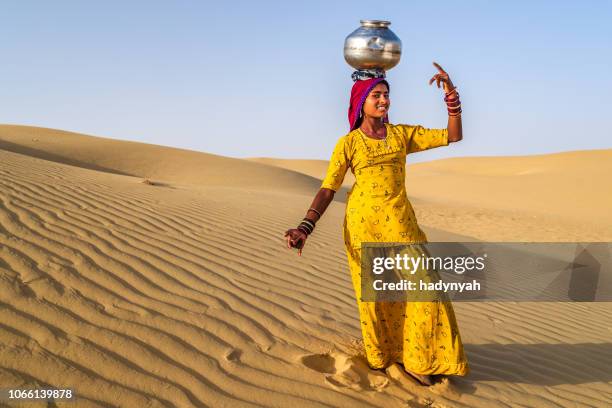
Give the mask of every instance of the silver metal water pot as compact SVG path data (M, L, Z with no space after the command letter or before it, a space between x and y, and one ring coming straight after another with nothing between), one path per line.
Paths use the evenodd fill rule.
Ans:
M389 21L375 20L360 20L361 26L346 37L344 47L344 58L349 65L358 70L363 69L376 69L389 70L399 63L401 55L401 40L387 27L391 24Z

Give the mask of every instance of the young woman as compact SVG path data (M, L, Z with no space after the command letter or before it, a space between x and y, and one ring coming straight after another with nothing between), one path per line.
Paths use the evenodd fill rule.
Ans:
M342 184L346 171L350 167L356 179L347 199L343 233L350 271L359 309L363 339L368 362L371 368L380 369L396 363L402 364L405 370L424 385L432 385L432 375L466 375L469 370L451 301L411 302L366 302L361 300L361 242L398 242L421 243L428 242L425 234L418 226L413 208L408 200L405 187L405 167L407 154L446 145L462 140L461 107L457 91L446 72L434 62L439 72L430 79L429 85L436 81L438 88L443 84L449 116L447 129L428 129L418 125L388 124L389 98L389 86L383 75L356 81L352 88L349 111L350 132L339 139L332 154L326 176L303 221L297 228L286 231L287 247L298 249L300 255L308 236Z

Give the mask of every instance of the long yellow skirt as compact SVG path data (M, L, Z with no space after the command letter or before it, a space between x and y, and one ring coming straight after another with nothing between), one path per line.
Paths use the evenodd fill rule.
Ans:
M408 301L394 302L361 302L361 248L347 248L347 254L358 306L366 355L370 367L375 369L384 368L396 362L403 364L406 369L418 374L429 375L435 374L454 375L465 375L470 372L451 301L412 302Z

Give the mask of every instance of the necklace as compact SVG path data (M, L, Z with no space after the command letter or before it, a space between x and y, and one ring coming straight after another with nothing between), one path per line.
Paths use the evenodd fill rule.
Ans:
M383 141L385 146L385 150L389 150L389 146L387 142L388 136L388 130L385 125L385 130L386 130L385 134L385 138L381 139L375 138L373 138L369 136L359 127L358 129L368 152L371 150L368 144L364 139L364 135L367 138L373 139L379 141ZM380 148L380 144L378 148L379 150Z

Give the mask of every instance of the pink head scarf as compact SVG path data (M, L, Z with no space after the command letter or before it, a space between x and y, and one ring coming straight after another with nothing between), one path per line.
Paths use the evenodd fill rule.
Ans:
M358 120L360 116L363 105L366 98L372 89L381 82L384 82L389 88L389 85L384 78L372 78L365 80L356 80L351 91L350 103L348 111L348 118L351 132L359 126ZM388 123L388 115L384 115L383 122Z

